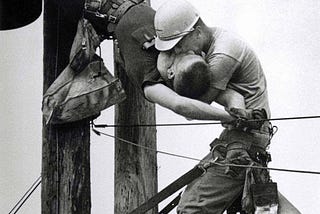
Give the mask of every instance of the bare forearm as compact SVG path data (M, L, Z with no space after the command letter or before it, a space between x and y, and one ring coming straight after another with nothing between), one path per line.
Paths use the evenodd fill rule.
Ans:
M187 98L183 100L180 100L178 105L173 109L172 110L176 113L191 119L204 120L211 120L224 121L224 122L233 120L234 118L227 113L226 111L212 106L203 102Z
M150 86L146 86L144 90L146 97L151 101L171 110L180 115L191 119L204 120L230 121L233 119L226 111L214 107L206 103L196 100L184 97L177 94L173 91L167 87L161 84L157 84Z

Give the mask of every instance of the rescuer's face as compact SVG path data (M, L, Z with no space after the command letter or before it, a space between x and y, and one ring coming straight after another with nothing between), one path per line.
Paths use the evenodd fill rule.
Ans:
M173 49L176 55L177 54L186 53L191 51L199 55L201 54L201 39L200 39L198 30L196 30L187 35L182 39L178 42L178 43Z

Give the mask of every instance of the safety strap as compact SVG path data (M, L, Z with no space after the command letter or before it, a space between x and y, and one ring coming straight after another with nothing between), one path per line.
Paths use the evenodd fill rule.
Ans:
M135 3L131 1L127 0L129 1L124 1L122 4L118 5L119 6L115 9L110 11L109 16L109 21L114 24L118 22L124 13L130 8L135 5Z
M148 200L137 208L130 212L129 214L140 214L144 213L158 205L159 203L183 187L202 175L202 174L206 172L206 168L203 165L199 164L176 180L161 191Z
M90 0L86 0L85 2L84 11L85 17L88 16L94 16L96 20L97 19L101 20L101 23L105 23L105 28L108 32L107 35L103 35L108 39L113 39L114 35L113 34L115 30L116 25L124 14L133 6L143 2L143 0Z
M181 198L181 193L183 192L179 193L179 195L174 198L170 203L161 210L158 214L167 214L177 206Z

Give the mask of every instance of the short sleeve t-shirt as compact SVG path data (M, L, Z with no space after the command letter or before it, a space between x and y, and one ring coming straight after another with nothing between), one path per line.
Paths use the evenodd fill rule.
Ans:
M220 28L212 28L212 43L206 55L206 59L210 66L212 79L211 86L220 90L224 90L228 88L232 89L244 96L245 102L247 108L264 108L267 112L270 118L270 111L268 101L267 85L264 73L260 63L256 55L249 46L233 34Z
M154 46L146 50L142 48L143 46L143 42L144 34L151 34L156 35L153 24L154 24L154 19L155 11L150 7L145 4L140 4L133 7L122 17L117 26L115 32L119 47L121 56L124 62L124 67L130 80L135 86L139 88L143 95L143 87L147 85L158 83L164 83L164 81L161 77L159 72L157 69L157 58L159 53Z

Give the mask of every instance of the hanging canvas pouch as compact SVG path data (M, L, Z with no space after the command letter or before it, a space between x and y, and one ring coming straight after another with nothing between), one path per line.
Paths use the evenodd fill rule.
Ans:
M94 116L100 113L100 111L120 102L124 100L126 96L119 79L115 78L108 70L105 66L101 58L95 55L96 48L101 44L98 36L89 21L85 19L79 19L77 32L73 42L70 54L70 62L57 78L47 90L43 97L42 108L43 115L46 123L59 124L77 121L86 118Z
M47 125L50 121L53 124L59 124L77 121L86 118L94 116L98 114L103 110L124 100L126 96L121 84L120 80L112 76L112 75L104 65L102 61L92 61L80 74L73 76L74 72L68 65L65 69L48 90L44 96L42 108L43 114Z

